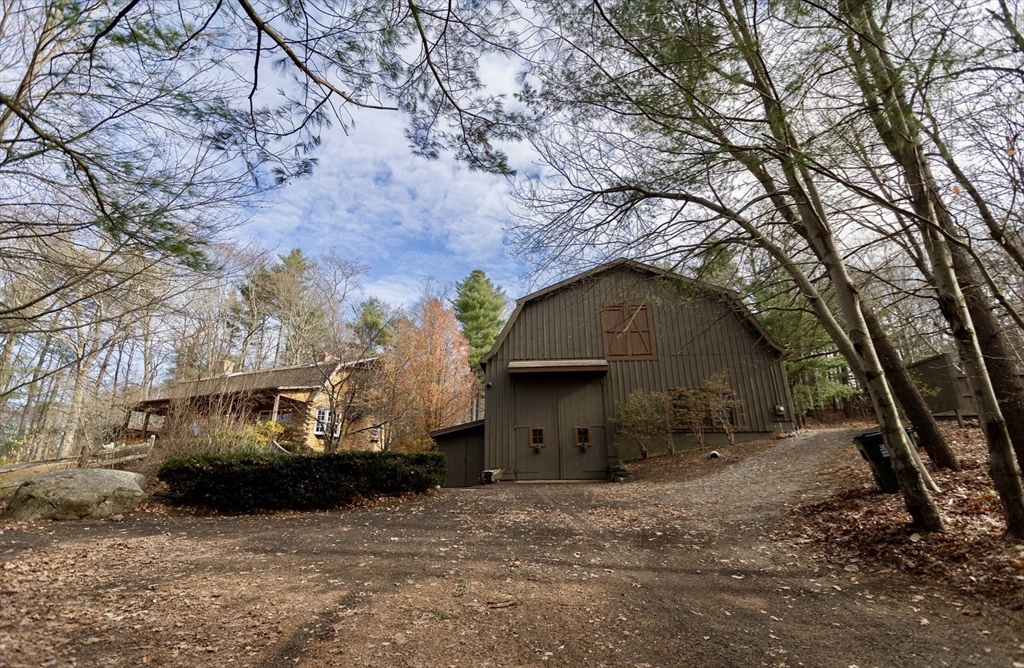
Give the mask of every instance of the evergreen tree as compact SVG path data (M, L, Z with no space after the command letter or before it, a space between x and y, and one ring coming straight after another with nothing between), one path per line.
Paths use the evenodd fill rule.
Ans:
M304 254L301 249L295 248L285 255L278 255L279 263L271 269L273 284L273 306L280 330L275 357L275 365L283 365L307 363L316 357L326 343L328 326L325 306L312 295L312 280L317 267L316 262Z
M385 304L375 297L371 297L360 303L356 320L353 327L358 344L368 353L375 353L392 348L395 344L395 331L394 322L387 316Z
M504 311L507 300L503 290L495 286L482 270L477 269L472 271L464 280L456 284L457 296L453 303L454 310L463 332L470 344L469 361L472 370L479 375L481 373L480 360L491 348L499 333L504 322Z

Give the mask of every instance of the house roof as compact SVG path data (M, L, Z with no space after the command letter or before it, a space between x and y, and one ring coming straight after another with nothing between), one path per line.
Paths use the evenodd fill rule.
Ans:
M728 303L761 340L781 354L785 353L785 349L775 342L769 334L743 303L739 293L683 276L673 271L663 269L626 258L619 258L582 273L556 283L517 299L515 309L503 327L490 351L482 359L480 364L486 364L503 343L515 321L526 305L583 281L607 272L622 268L626 268L655 277L664 277L683 281Z
M159 389L148 399L140 404L152 404L181 399L228 395L262 391L307 390L319 390L341 369L362 365L376 358L369 358L347 362L333 362L279 367L251 371L231 373L197 380L171 383Z

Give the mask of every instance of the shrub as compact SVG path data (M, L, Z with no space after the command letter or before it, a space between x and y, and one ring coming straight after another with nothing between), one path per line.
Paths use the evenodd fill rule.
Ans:
M424 492L443 483L448 472L444 454L437 452L401 453L387 452L357 452L347 451L304 456L242 453L222 455L206 455L168 460L159 469L158 478L169 486L169 495L180 503L233 511L329 509L351 505L357 500Z
M649 457L649 446L656 440L665 439L669 451L673 451L672 428L668 407L668 396L659 392L648 393L640 390L634 390L625 401L616 403L616 417L614 421L621 436L633 438L636 442L643 460Z

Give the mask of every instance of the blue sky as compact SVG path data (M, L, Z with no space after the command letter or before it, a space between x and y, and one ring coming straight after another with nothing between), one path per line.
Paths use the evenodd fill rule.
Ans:
M509 185L504 177L472 172L446 155L431 161L413 155L403 134L406 120L398 112L355 110L348 134L336 127L324 132L316 157L320 161L313 174L272 193L236 236L284 254L295 246L312 255L333 247L344 257L369 264L371 273L363 281L364 292L394 304L409 304L417 298L423 278L432 277L445 283L460 280L479 267L513 299L528 291L523 277L530 269L514 259L504 244L504 228L513 221ZM533 155L527 146L512 146L510 158L515 169L532 168Z

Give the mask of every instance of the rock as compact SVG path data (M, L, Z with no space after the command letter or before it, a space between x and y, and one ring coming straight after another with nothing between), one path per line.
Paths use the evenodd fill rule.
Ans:
M104 517L132 512L147 496L144 490L145 478L139 473L102 469L74 469L45 474L22 483L0 518L21 521L30 521L40 519L79 519L89 517Z

